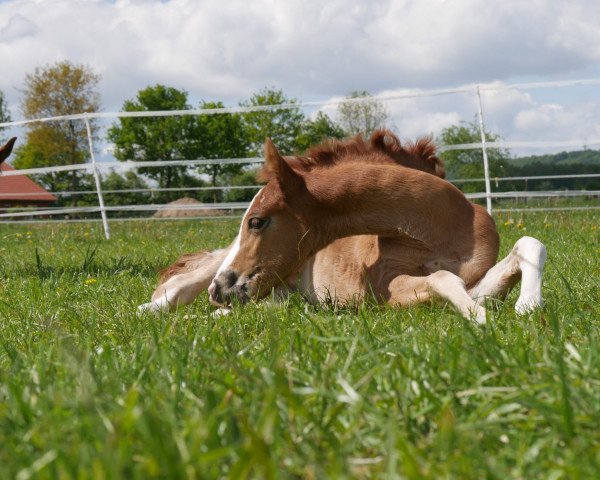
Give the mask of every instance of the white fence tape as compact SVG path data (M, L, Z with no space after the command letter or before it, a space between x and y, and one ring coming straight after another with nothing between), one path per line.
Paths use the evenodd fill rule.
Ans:
M263 185L248 185L244 186L218 186L192 187L148 188L103 190L103 194L141 193L147 193L151 194L163 192L180 192L203 191L240 190L255 190L260 189ZM23 196L21 197L41 196L50 193L56 196L96 195L96 190L83 190L81 191L54 191L23 193L0 193L0 200L4 197L13 198Z
M133 170L141 168L155 167L156 168L168 166L172 167L177 166L219 165L232 164L246 164L261 163L265 160L259 157L251 157L249 158L240 158L208 159L186 160L169 160L145 161L101 162L96 162L96 167L103 170L111 169L126 170ZM93 164L87 163L85 164L79 164L49 167L45 167L17 170L2 171L1 176L7 176L38 174L43 174L68 171L82 170L91 171L93 168Z
M156 204L137 205L105 206L105 210L115 212L122 211L126 212L131 211L146 212L150 211L171 210L200 210L204 211L215 210L245 210L250 204L246 202L233 202L229 203L200 204L182 205ZM0 218L15 217L42 216L48 216L81 213L93 213L100 212L101 208L97 206L82 207L34 208L30 210L28 208L18 209L24 211L5 213L0 214Z
M600 86L600 78L579 80L510 84L471 85L457 88L426 90L408 90L393 94L384 94L351 99L339 98L325 101L301 102L273 105L227 107L221 108L168 111L118 112L95 112L1 123L0 128L26 125L37 122L70 121L85 121L91 119L138 117L155 117L244 113L297 108L308 108L336 106L342 103L361 103L373 100L388 102L405 99L457 94L473 94L479 91L499 91L517 89L557 88L579 86ZM247 203L219 203L194 205L153 205L94 206L74 208L40 208L24 209L0 214L0 219L15 217L25 221L27 217L39 215L47 216L66 215L83 213L114 212L156 211L164 209L207 210L215 209L231 211L247 208ZM142 168L181 167L190 167L206 165L245 164L261 163L264 159L257 157L247 158L231 158L184 160L165 160L150 162L133 161L117 162L95 162L96 170L134 170ZM586 138L555 141L507 141L485 142L485 148L542 148L600 145L600 138ZM489 187L485 193L466 194L470 199L491 198L545 198L599 195L599 191L519 192L491 192ZM80 170L93 174L94 164L81 164L7 171L1 172L3 176L45 174ZM258 186L207 186L186 188L159 188L108 190L104 194L178 191L226 190L258 188ZM495 182L529 180L591 178L600 177L600 174L574 174L570 175L556 175L509 177L489 179ZM439 151L484 149L482 141L459 145L438 145ZM99 192L99 185L97 190L82 192L52 192L56 195L72 195L95 194ZM453 183L483 182L487 179L453 179ZM535 208L531 211L554 211L559 207L545 209ZM0 194L0 198L9 196L14 199L15 194ZM517 211L521 209L497 209L497 211ZM223 218L214 216L201 217L194 218ZM588 209L585 207L572 207L576 209ZM104 228L108 238L108 228Z
M179 205L167 204L126 205L116 206L105 206L104 209L108 212L153 212L165 210L188 210L209 211L214 210L221 211L244 210L248 208L250 202L225 202L221 203ZM50 207L46 208L32 207L17 208L8 213L0 213L0 218L44 216L64 215L84 213L97 213L101 211L101 206L87 206L83 207ZM600 191L584 191L544 191L522 192L492 192L490 197L495 199L544 198L575 197L600 197ZM484 192L470 193L464 195L469 199L483 199L488 195Z
M558 191L539 191L519 192L515 191L503 192L493 192L490 194L491 198L499 199L504 198L527 198L525 199L533 198L582 197L595 197L600 196L600 191L576 190L562 190ZM486 198L486 193L466 193L465 196L469 199L479 199Z
M104 194L142 193L179 192L206 191L213 191L254 190L260 189L263 185L244 185L240 186L226 185L221 186L185 187L156 187L125 189L111 189L103 190ZM600 178L600 173L596 174L574 174L503 177L494 177L490 179L495 183L507 181L519 181L569 179L579 179ZM14 198L20 196L27 197L48 195L48 193L57 196L95 195L98 191L94 190L66 191L47 191L41 192L19 193L0 193L0 200L4 197ZM484 182L485 178L471 178L449 179L449 183L458 184Z
M202 159L190 160L168 160L146 161L100 162L96 163L97 168L103 170L113 169L118 170L135 170L141 168L153 168L182 166L189 167L204 165L249 164L260 164L265 160L261 157L243 158ZM600 144L600 139L582 141L528 142L486 142L487 148L548 147L571 146ZM41 174L80 170L90 171L94 168L91 163L70 165L3 171L0 175L7 176ZM482 143L468 143L470 144L444 145L438 146L438 151L470 150L482 148ZM483 179L459 179L454 182L475 181L483 181ZM589 174L584 176L592 176L595 174ZM532 179L541 177L528 177ZM551 178L560 178L556 176Z

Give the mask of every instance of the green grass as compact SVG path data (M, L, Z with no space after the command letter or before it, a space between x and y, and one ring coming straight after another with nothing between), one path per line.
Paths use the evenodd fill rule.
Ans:
M0 226L0 478L373 478L600 478L600 269L599 218L596 212L503 215L497 219L504 255L522 234L534 235L547 245L549 253L544 289L546 310L518 318L513 311L516 291L492 313L492 320L485 328L471 324L447 307L422 306L401 311L371 304L339 310L309 307L297 296L281 307L262 303L238 308L231 316L214 320L205 294L194 305L160 317L135 315L137 305L148 300L157 280L155 271L186 251L223 246L236 234L235 222L151 222L113 223L113 240L104 241L100 224Z

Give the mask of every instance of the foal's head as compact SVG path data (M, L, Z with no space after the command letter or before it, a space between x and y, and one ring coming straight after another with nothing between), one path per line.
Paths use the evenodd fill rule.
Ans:
M307 241L303 242L308 231L303 220L302 215L294 205L309 208L310 203L302 175L292 169L280 155L271 141L267 140L265 144L265 164L262 177L269 181L255 196L242 220L238 236L229 254L219 269L209 288L210 299L217 304L230 303L234 298L243 303L252 298L256 298L266 295L273 287L283 283L286 278L297 270L310 254L310 247Z

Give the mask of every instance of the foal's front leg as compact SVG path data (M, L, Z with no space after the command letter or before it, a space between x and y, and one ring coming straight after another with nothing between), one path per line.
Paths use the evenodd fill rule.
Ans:
M177 273L173 275L157 287L152 296L151 302L143 304L138 307L138 312L141 313L148 311L157 312L168 311L179 306L187 305L192 303L202 291L206 290L214 278L218 269L227 255L229 248L228 248L205 253L200 259L192 261L181 267L181 273Z
M477 304L482 304L486 297L504 299L513 287L521 280L521 293L515 305L515 311L519 314L524 314L544 305L541 289L543 269L547 255L545 246L535 238L525 236L518 240L508 256L491 268L475 287L471 289L470 294Z
M390 295L389 303L393 305L409 306L414 304L427 302L433 300L440 300L447 301L467 319L472 319L479 324L486 324L486 312L484 308L476 303L467 292L464 282L460 277L448 271L440 270L427 276L419 277L414 277L406 275L401 275L393 279L389 286Z

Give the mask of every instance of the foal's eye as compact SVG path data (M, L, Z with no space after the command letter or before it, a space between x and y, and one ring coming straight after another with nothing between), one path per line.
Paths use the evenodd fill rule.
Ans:
M248 224L250 229L255 230L259 230L265 226L267 222L267 219L258 217L254 217L250 219Z

